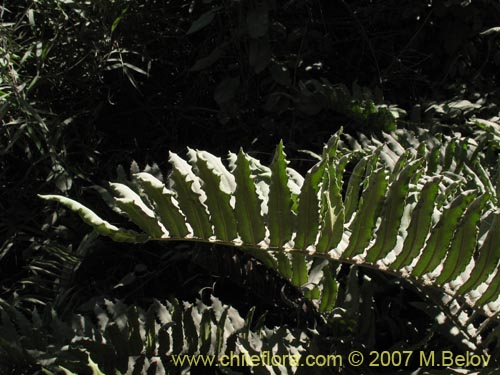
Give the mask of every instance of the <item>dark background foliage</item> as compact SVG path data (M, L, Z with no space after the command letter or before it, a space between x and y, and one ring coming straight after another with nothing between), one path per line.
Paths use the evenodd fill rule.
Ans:
M99 188L107 179L125 179L131 172L146 168L158 175L165 172L168 150L183 153L187 146L223 155L241 148L264 161L269 162L274 145L283 139L295 168L305 172L315 160L301 149L318 152L331 134L343 126L347 132L377 133L416 126L433 127L438 123L459 127L467 134L467 121L474 116L493 120L499 113L500 36L493 28L500 24L500 4L496 1L401 1L273 0L253 1L207 0L199 1L121 0L89 1L5 1L0 7L0 117L2 121L0 133L0 297L25 309L52 302L61 314L69 313L93 296L117 297L140 305L153 298L177 297L186 301L213 293L245 313L254 305L259 315L268 312L267 324L307 327L315 321L314 312L307 308L299 292L257 262L234 251L216 248L191 249L182 244L137 246L119 245L87 234L89 229L65 211L38 199L37 193L61 193L99 206ZM419 297L393 280L376 278L377 347L386 348L397 343L422 340L433 324L411 305ZM448 346L446 338L430 338L427 345ZM417 328L408 333L400 323L410 319ZM354 331L341 326L355 342Z

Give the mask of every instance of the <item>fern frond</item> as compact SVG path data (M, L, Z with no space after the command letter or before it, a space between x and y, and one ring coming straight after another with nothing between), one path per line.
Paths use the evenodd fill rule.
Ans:
M242 318L234 308L223 304L213 296L210 304L206 305L200 301L193 303L174 301L163 303L155 301L145 310L133 305L129 307L122 302L106 300L93 304L93 312L73 315L69 321L62 321L52 309L46 308L40 317L35 309L30 319L12 306L0 300L0 369L8 373L17 370L21 373L29 367L38 366L46 373L90 375L127 374L179 374L192 366L186 359L181 363L174 361L173 357L214 358L213 367L221 355L235 356L264 351L275 352L275 342L280 342L281 354L300 355L310 343L308 337L281 327L277 329L258 328L254 331L250 329L251 321ZM274 369L261 366L258 373L275 374ZM287 364L288 373L295 373ZM2 363L9 363L8 367L3 368Z
M138 242L148 240L191 240L237 246L250 252L277 270L299 287L307 283L311 257L363 265L393 274L422 286L432 286L492 316L500 312L500 275L499 271L500 215L490 166L483 166L480 178L477 166L485 163L474 139L456 136L436 138L424 133L418 135L410 134L402 140L396 134L386 134L384 141L363 137L356 139L336 134L324 148L322 158L303 178L288 167L283 145L279 143L270 167L264 167L243 152L232 158L232 168L227 169L220 159L204 151L189 150L189 162L171 153L172 172L166 186L147 173L138 173L137 178L143 188L139 195L119 183L112 185L116 203L128 218L144 231L137 233L113 226L79 203L68 198L51 195L43 198L57 201L76 212L100 233L120 241ZM264 253L273 253L274 262Z

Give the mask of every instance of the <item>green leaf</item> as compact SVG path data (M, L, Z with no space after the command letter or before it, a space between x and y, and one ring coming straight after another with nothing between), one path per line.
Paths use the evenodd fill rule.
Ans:
M189 35L201 30L210 24L213 20L216 14L221 8L222 7L217 7L206 12L193 22L190 27L186 33L186 35Z
M268 223L270 234L270 246L274 248L280 248L291 239L293 226L293 218L291 210L292 204L291 193L288 187L288 176L286 170L287 163L285 157L283 144L281 141L276 149L276 151L271 166L271 179L269 197L269 202Z
M111 33L113 33L119 24L122 19L126 14L129 8L128 7L128 6L124 8L119 16L114 20L112 25L111 28Z
M454 160L454 155L457 147L457 143L454 139L452 141L448 143L447 147L445 150L443 163L442 167L445 169L450 169L451 164Z
M223 346L226 345L225 334L225 328L226 330L225 324L220 323L225 322L228 316L228 308L227 308L223 310L222 309L222 313L219 318L218 321L219 324L216 325L216 352L215 354L217 355L223 352Z
M466 191L458 196L444 211L439 221L432 230L429 238L416 265L412 271L412 275L417 277L432 271L443 261L458 223L467 206L474 197L475 191Z
M172 303L173 307L172 320L174 324L171 328L172 332L171 334L172 342L172 354L182 354L185 346L185 338L183 326L183 312L178 301L174 300Z
M482 212L489 198L485 193L474 200L467 209L458 226L448 251L448 255L444 263L443 268L439 276L436 280L436 284L440 285L453 280L461 274L469 263L472 258L477 241L477 225L480 220Z
M296 237L294 247L297 249L305 249L310 245L314 244L319 227L319 196L320 184L325 167L325 163L323 162L317 164L309 170L306 176L300 192L298 208Z
M384 198L387 185L386 173L384 169L380 169L370 174L368 185L361 198L360 203L360 207L351 226L351 237L348 246L342 255L346 259L362 253L370 242L379 212L380 208L384 202Z
M411 214L411 219L403 245L403 249L391 265L391 269L398 270L410 264L418 255L424 244L431 225L435 201L438 195L440 178L436 177L425 184L418 198L417 204Z
M145 332L145 341L144 346L145 348L145 352L148 357L153 357L155 354L157 341L156 343L157 335L156 336L157 328L155 314L155 307L152 303L148 309L146 313L145 320L145 326L144 324Z
M191 305L183 314L183 325L185 334L185 338L187 342L187 352L191 354L196 352L198 345L198 338L199 328L195 323L192 316L193 312L193 308Z
M224 180L220 177L229 174L219 161L219 167L214 162L210 163L205 159L208 159L206 154L199 152L195 152L196 158L195 163L198 168L199 174L204 183L203 188L206 193L207 198L206 202L211 216L210 218L213 225L215 234L217 238L227 242L237 238L237 223L230 203L232 191L235 187L229 187L223 188ZM234 186L234 177L232 183Z
M278 263L276 257L272 253L265 251L264 252L261 248L257 249L253 247L248 247L244 245L243 245L241 249L246 253L262 262L265 266L271 269L277 269L278 267Z
M199 329L200 343L200 347L199 351L201 355L207 355L208 353L212 354L214 353L210 353L210 349L215 342L215 340L212 340L212 325L211 312L208 310L204 310L202 316Z
M308 282L308 276L306 258L303 254L293 254L293 252L291 256L292 258L292 274L291 281L294 286L300 287Z
M327 265L324 269L324 275L322 279L322 285L323 285L320 305L318 310L322 313L330 312L334 307L337 299L338 291L338 283L334 276L336 276L334 268L335 263Z
M163 183L148 173L143 172L135 175L148 197L154 204L156 213L157 213L161 222L169 232L169 237L185 238L189 232L185 222L185 218L180 211L178 204L174 197L174 193L166 188Z
M160 238L166 233L164 227L160 224L155 215L155 212L142 201L141 197L126 185L118 183L110 183L111 188L115 195L115 200L119 208L126 213L129 218L146 233L153 238Z
M384 208L384 212L380 226L376 233L376 240L374 245L369 249L365 260L372 263L384 258L395 246L405 206L405 202L409 189L410 182L417 170L422 165L422 160L418 160L410 163L402 170L397 179L390 185ZM406 158L404 155L402 158Z
M494 215L491 227L489 228L487 236L478 252L478 256L470 275L467 280L459 289L457 293L461 294L472 291L474 289L487 279L493 271L497 269L499 258L500 260L500 211L497 210ZM485 298L484 294L481 302L485 302L491 299L491 297L498 297L498 295L495 296L491 291L497 288L498 279L495 283L491 285Z
M293 275L293 270L291 262L289 258L289 254L286 254L282 252L276 252L275 256L277 260L277 267L278 271L282 276L283 277L289 280L291 280Z
M261 214L261 202L257 194L256 188L251 175L249 160L241 149L237 157L237 162L234 174L236 182L235 198L235 213L238 224L238 231L243 242L247 244L257 244L265 239L265 228L264 219Z
M92 371L92 375L105 375L99 368L99 366L94 362L93 361L89 355L88 359L88 363L89 367Z
M207 239L213 234L211 225L209 221L209 216L206 210L205 206L202 202L206 199L206 195L202 190L198 177L193 174L192 169L188 163L173 153L170 153L169 160L173 168L170 177L174 184L175 189L180 208L186 217L187 221L193 229L193 235L199 238L203 238Z
M356 165L352 172L352 174L349 179L346 191L344 204L345 208L345 218L346 222L349 222L352 216L357 209L359 200L360 188L362 184L363 179L368 160L369 159L365 157L360 160Z
M146 235L137 233L135 231L119 228L102 219L92 211L81 204L69 198L57 195L38 195L42 199L55 201L60 203L79 215L85 223L91 226L100 234L104 236L107 236L118 242L130 242L135 243L144 242L149 238Z
M331 161L323 177L323 181L321 191L321 215L320 224L321 222L320 236L316 248L317 252L324 253L335 248L341 241L344 230L344 206L342 201L341 188L339 181L337 179L338 174L337 169Z
M476 302L477 307L478 306L482 306L497 300L500 294L500 274L497 270L497 272L491 281L490 281L488 286L486 290Z

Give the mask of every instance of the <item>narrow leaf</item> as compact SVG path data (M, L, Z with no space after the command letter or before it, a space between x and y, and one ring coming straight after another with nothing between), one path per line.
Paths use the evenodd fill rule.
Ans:
M192 23L189 29L186 33L186 35L189 35L196 32L201 30L210 24L213 20L217 11L221 9L222 8L218 7L208 11L203 14L197 19Z
M146 313L145 326L144 325L145 333L145 350L147 357L151 357L155 355L157 341L156 326L155 311L155 307L152 303L148 309Z
M341 240L344 230L344 206L342 201L341 186L337 178L339 173L332 162L328 162L329 166L323 176L323 181L321 191L321 227L319 239L316 248L317 251L323 253L335 248Z
M288 178L286 170L286 163L283 144L281 141L276 150L271 166L271 180L268 207L269 205L268 222L270 234L270 247L280 248L291 239L293 227L293 218L291 210L292 204L291 193L288 187Z
M257 194L256 187L251 175L249 160L241 149L237 157L237 162L234 174L236 180L235 201L235 213L238 224L238 231L243 242L247 244L257 244L263 240L265 236L265 227L264 220L261 214L261 202Z
M443 269L435 282L440 285L453 280L461 274L469 263L472 257L477 241L477 226L481 217L481 213L487 203L489 196L484 194L474 200L469 206L458 227L448 252L448 255L444 263Z
M500 28L498 25L497 27L493 27L486 30L480 33L480 35L489 36L489 35L500 34Z
M418 197L418 202L411 215L411 219L403 245L403 249L397 257L395 261L391 264L391 268L398 270L410 264L417 257L425 242L431 224L435 201L439 191L439 178L435 178L424 185L421 193Z
M345 218L346 222L349 222L353 214L358 208L359 196L362 183L367 163L367 158L365 157L358 162L353 170L347 186L345 197Z
M182 308L178 301L174 300L172 304L173 309L172 314L172 318L173 324L171 328L172 332L171 336L172 340L172 346L173 354L179 354L183 352L185 345L185 341L183 325L183 313Z
M322 284L323 286L319 311L323 313L331 311L334 307L337 299L338 291L338 283L335 277L335 273L333 267L335 263L331 263L324 268L324 275L322 279Z
M144 242L149 238L146 235L135 232L135 231L119 228L102 219L90 209L75 201L69 198L57 195L38 195L42 199L55 201L60 203L72 211L78 214L85 223L91 226L100 234L104 236L107 236L118 242L130 242L135 243Z
M369 250L365 261L373 263L385 257L394 247L396 243L400 225L404 210L406 197L408 193L410 182L417 170L421 165L422 161L418 160L410 163L402 170L397 179L390 185L384 208L384 212L380 226L377 231L375 244ZM400 159L407 159L404 155Z
M460 288L457 293L462 294L469 292L474 289L487 279L493 271L497 268L500 257L500 211L497 211L494 215L493 221L483 244L478 252L478 257L475 263L475 265L468 279ZM483 300L489 300L490 296L481 298ZM496 287L490 286L490 288L495 288Z
M158 215L160 220L167 230L169 231L170 237L178 238L182 238L186 237L189 231L185 223L185 219L180 210L177 202L173 196L173 192L168 190L160 180L148 173L138 173L135 176L148 196L155 206Z
M417 263L412 271L412 275L417 277L434 270L443 260L446 255L448 249L459 220L467 207L474 197L475 191L468 191L459 195L456 199L452 201L448 208L445 209L438 223L434 227Z
M271 269L277 269L278 267L278 263L276 258L272 253L267 251L263 251L259 248L254 247L250 246L247 247L243 245L241 248L244 252L254 257L260 261L267 267Z
M296 235L294 248L299 249L306 249L307 247L315 242L319 226L319 197L320 183L322 179L325 167L325 162L316 164L313 168L311 168L308 172L303 183L299 198Z
M211 225L209 221L209 217L204 204L202 202L207 199L202 189L198 177L194 175L191 168L187 162L179 157L175 153L170 153L169 161L173 167L170 177L174 184L174 190L177 194L177 198L180 207L192 229L195 237L207 239L213 234Z
M119 183L109 183L115 196L115 200L119 208L126 213L129 218L133 222L146 233L153 238L161 238L164 233L164 228L158 221L153 210L146 205L142 200L140 196L127 186Z
M206 160L204 160L201 153L197 152L196 164L198 168L200 176L204 183L203 187L207 197L206 203L208 207L211 217L211 222L214 226L215 235L219 239L225 241L231 241L237 238L237 225L230 202L232 196L221 189L221 177L215 173L215 168L213 164L209 164Z
M491 281L490 281L488 286L486 290L476 302L475 305L478 306L482 306L488 303L498 300L498 299L500 295L500 273L497 269L497 272Z
M198 340L199 328L195 322L192 315L194 310L191 305L183 314L183 324L185 336L185 339L187 343L187 349L188 353L195 353L198 348Z
M216 348L212 348L212 344L215 344L215 338L216 337L212 338L212 327L211 314L209 310L204 310L202 316L199 329L200 333L200 344L199 351L201 355L205 355L209 353L214 354L209 351Z
M291 262L289 258L288 254L282 252L278 252L275 254L277 261L277 265L278 271L281 275L283 277L289 280L291 280L292 279L293 271Z
M301 254L291 254L292 270L292 276L291 281L294 286L299 287L307 283L308 281L308 274L307 269L306 256Z
M141 324L139 320L139 313L137 307L133 306L134 307L129 308L127 312L128 323L129 329L129 356L137 356L141 354L143 350L143 341L141 335Z
M385 192L387 187L387 183L386 174L384 169L380 169L370 174L368 185L360 200L360 207L355 216L353 224L351 226L351 235L348 247L341 256L345 258L350 258L363 252L368 245L371 239L376 221L380 208L384 201Z

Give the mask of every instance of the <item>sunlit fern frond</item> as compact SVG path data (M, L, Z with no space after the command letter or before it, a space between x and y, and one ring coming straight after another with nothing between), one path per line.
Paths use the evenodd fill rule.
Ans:
M422 288L437 288L447 296L491 316L500 311L500 275L497 271L500 258L500 212L497 207L496 180L492 175L492 167L484 164L482 151L474 139L463 137L436 137L423 133L404 138L392 133L381 140L363 137L356 139L335 134L323 150L321 160L302 176L288 166L283 145L278 144L271 166L265 166L242 151L231 155L227 166L217 157L205 151L188 150L188 161L171 152L169 160L172 167L167 185L146 172L135 174L140 187L135 191L129 186L119 183L110 184L115 204L140 230L123 229L109 223L85 206L66 197L49 195L43 197L62 203L77 213L100 233L117 241L140 242L151 240L167 241L176 240L207 242L239 247L255 256L300 287L308 283L311 259L317 258L366 266L403 278ZM335 298L335 284L325 285L323 281L321 302L330 308ZM332 275L321 280L335 280Z

